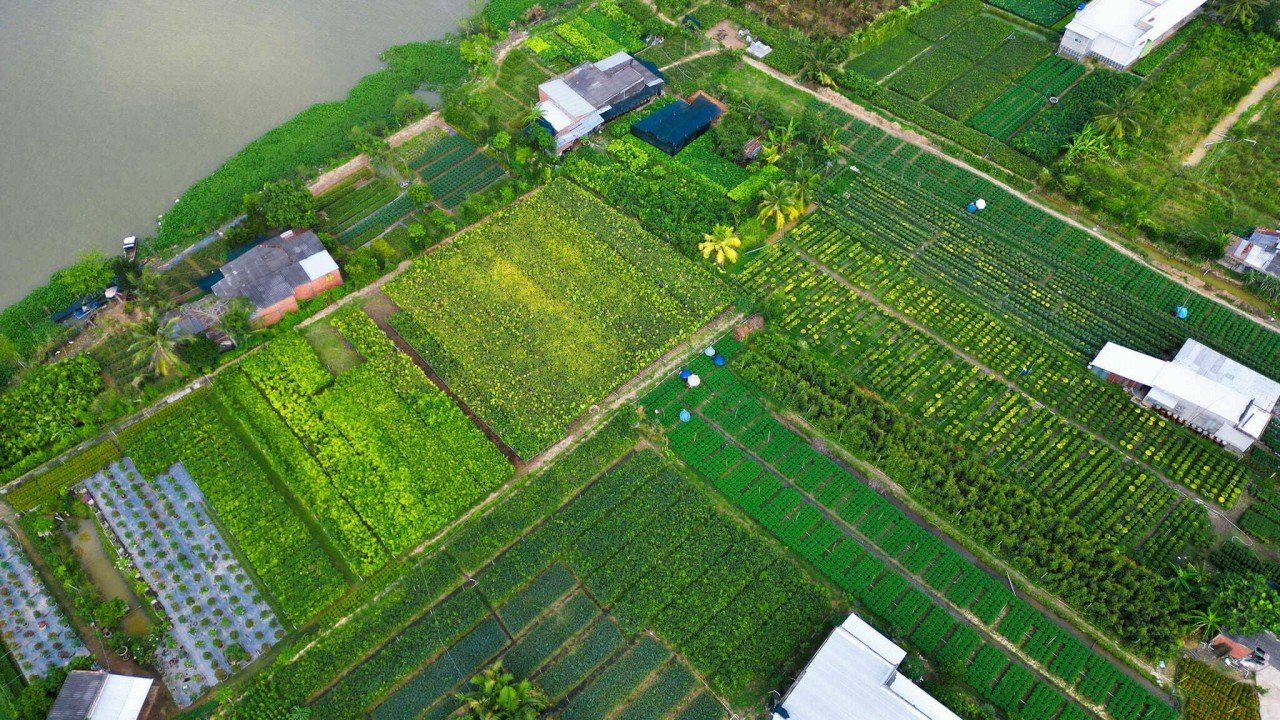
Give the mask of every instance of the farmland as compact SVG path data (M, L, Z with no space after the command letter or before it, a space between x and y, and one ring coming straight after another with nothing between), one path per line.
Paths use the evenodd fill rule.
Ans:
M271 609L261 597L204 509L204 496L181 465L175 465L167 474L140 479L136 468L126 461L90 478L85 484L114 534L157 597L171 623L172 645L157 650L157 665L177 703L185 705L268 649L286 634Z
M0 589L0 637L24 676L31 680L46 675L50 669L64 665L71 657L88 655L84 645L59 608L51 593L44 586L16 538L6 529L0 529L0 565L3 569L4 586Z
M957 662L967 667L965 678L977 693L1006 711L1026 717L1084 717L1082 710L1064 699L1058 687L1094 703L1103 703L1114 717L1174 718L1177 714L1049 619L1006 590L1003 583L983 573L830 459L816 451L772 416L750 383L762 387L780 376L750 355L739 372L747 382L701 356L689 367L705 380L697 389L690 389L678 378L671 378L643 399L655 422L665 430L675 452L796 553L806 558L849 594L892 625L896 637L908 637L927 656L939 662ZM1034 661L1044 681L1010 658L997 644L983 641L971 626L955 620L952 608L969 611L981 621L980 628L1021 648L1020 656ZM736 343L717 342L717 352L734 355ZM680 422L681 409L697 413L689 422Z
M682 338L711 318L725 303L725 294L708 275L676 256L634 222L569 183L559 182L499 213L444 248L417 261L409 272L387 285L387 292L405 312L397 327L456 393L524 458L532 457L560 436L571 422L626 379L673 347Z

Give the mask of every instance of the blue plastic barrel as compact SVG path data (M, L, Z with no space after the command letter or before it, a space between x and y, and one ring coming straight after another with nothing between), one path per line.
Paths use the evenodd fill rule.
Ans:
M726 361L723 356L717 355L714 359L714 364L717 366L723 366Z
M679 418L681 422L688 422L691 420L691 416L690 412L686 409L682 409L679 414Z
M687 369L680 370L680 378L686 380L692 375L692 371Z

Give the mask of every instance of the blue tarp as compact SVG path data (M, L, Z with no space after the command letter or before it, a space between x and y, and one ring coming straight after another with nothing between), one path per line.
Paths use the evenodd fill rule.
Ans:
M633 124L631 132L639 138L670 155L674 155L705 132L716 118L722 114L722 110L715 103L704 97L697 97L692 104L679 99Z

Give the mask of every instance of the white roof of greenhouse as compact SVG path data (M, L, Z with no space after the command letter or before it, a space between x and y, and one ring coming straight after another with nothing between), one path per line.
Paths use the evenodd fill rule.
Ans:
M1154 29L1157 37L1175 26L1204 4L1207 0L1095 0L1086 5L1084 10L1078 11L1066 28L1071 31L1076 32L1091 38L1104 35L1131 46Z
M791 718L798 720L960 720L956 715L896 670L905 655L904 651L857 616L851 615L826 640L797 679L781 703ZM782 717L775 712L774 720Z
M1244 451L1262 434L1271 418L1271 413L1280 398L1280 384L1194 340L1188 339L1172 361L1166 361L1108 342L1089 365L1094 368L1122 377L1149 388L1146 400L1237 450Z

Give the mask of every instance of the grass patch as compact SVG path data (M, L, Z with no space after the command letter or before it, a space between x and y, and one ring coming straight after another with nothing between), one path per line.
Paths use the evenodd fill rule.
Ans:
M304 337L315 351L321 361L330 372L336 375L362 364L363 360L346 342L339 332L327 322L316 322L301 331Z

